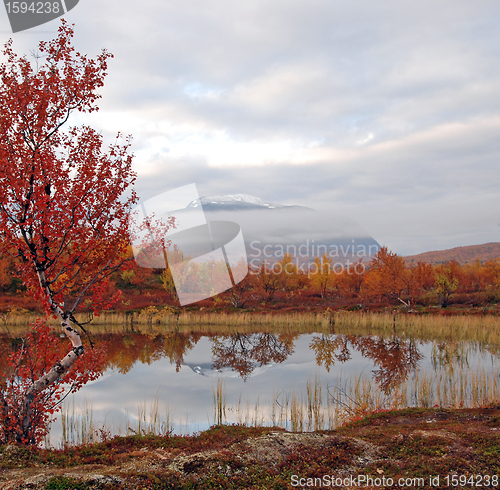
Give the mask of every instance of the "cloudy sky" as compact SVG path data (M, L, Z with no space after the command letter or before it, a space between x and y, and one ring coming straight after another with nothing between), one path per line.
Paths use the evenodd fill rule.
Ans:
M118 131L133 134L138 192L145 198L185 184L196 183L201 195L247 193L268 201L303 205L354 219L381 244L403 255L458 246L500 241L499 191L500 187L500 2L496 0L385 0L244 0L82 0L65 18L76 25L75 46L92 56L105 47L114 54L98 114L90 116L90 123L110 138ZM0 42L12 37L16 51L28 53L41 41L55 36L58 20L12 36L5 11L0 14Z

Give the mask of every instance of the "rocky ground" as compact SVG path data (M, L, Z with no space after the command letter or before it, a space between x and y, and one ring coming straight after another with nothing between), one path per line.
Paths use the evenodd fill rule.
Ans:
M500 488L500 407L470 410L412 409L396 412L384 412L365 417L335 431L312 433L291 433L281 430L265 428L247 428L239 426L218 426L195 437L139 437L115 438L99 444L56 451L37 450L14 446L0 448L0 489L161 489L165 488L192 489L228 488L255 489L274 489L322 487L351 488Z

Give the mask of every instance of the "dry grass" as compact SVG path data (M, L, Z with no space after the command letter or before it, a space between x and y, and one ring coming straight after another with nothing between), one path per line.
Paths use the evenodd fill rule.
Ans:
M334 429L352 419L366 414L384 410L400 409L412 407L473 408L489 406L499 401L500 397L499 368L494 372L487 372L483 369L477 371L459 370L451 373L444 371L438 374L420 374L403 383L390 394L384 393L372 379L366 376L354 377L344 383L340 380L336 386L330 386L322 383L318 376L308 382L304 390L280 391L270 403L263 405L260 413L249 413L250 403L246 403L247 411L242 410L241 398L236 407L230 406L218 408L226 413L235 413L235 417L230 418L228 422L249 425L269 425L281 427L296 432L326 430ZM260 424L249 424L249 420L257 420Z
M335 332L346 334L388 336L395 334L403 338L422 338L430 340L447 341L471 340L490 345L500 345L500 318L496 316L482 315L431 315L351 312L298 313L286 314L264 314L247 312L235 313L216 313L182 312L168 308L159 310L154 307L148 307L140 313L126 313L106 312L95 318L88 328L93 334L106 333L131 333L157 334L173 332L229 335L233 333L287 333L294 334ZM1 327L4 332L11 335L23 332L29 324L40 315L14 314L6 317ZM87 321L86 315L76 315L80 321Z
M173 429L171 422L171 416L169 407L165 405L165 415L163 418L160 413L159 399L157 395L149 404L145 401L140 405L138 407L138 417L134 428L129 419L127 422L127 435L133 434L148 435L163 435L170 434Z
M471 340L492 345L500 345L500 318L492 315L431 315L351 312L345 311L335 312L328 310L322 313L302 313L278 314L245 312L222 313L185 312L169 307L160 309L149 307L138 313L104 312L88 326L88 330L95 334L104 333L129 333L133 331L137 333L152 334L175 332L228 335L234 333L290 333L294 334L320 332L386 336L395 334L402 337L424 338L430 340L450 341ZM0 327L6 334L17 334L24 331L29 324L41 315L14 312L5 317ZM88 319L85 314L75 315L78 320L84 322ZM55 320L51 320L55 327L58 326Z
M137 407L137 415L132 417L127 413L125 424L121 425L113 423L97 423L92 404L85 401L82 407L75 407L74 400L63 403L61 414L62 438L60 443L62 447L74 445L89 444L102 441L116 435L155 435L164 436L173 432L170 410L168 406L164 406L164 415L161 414L158 396L151 401L145 401ZM45 441L45 447L51 447L50 432ZM222 404L222 409L226 408Z
M75 407L74 400L72 402L64 404L61 412L62 434L63 445L71 445L90 444L99 441L99 430L94 422L94 418L92 405L86 402L82 408Z
M217 384L213 394L214 408L214 425L221 425L225 423L226 417L226 395L225 384L223 380L219 378L217 381Z
M195 312L172 313L172 309L166 308L160 311L153 307L149 307L140 313L127 313L105 312L93 319L92 323L85 327L94 334L105 333L128 333L133 332L146 334L155 333L183 332L214 333L228 334L235 333L275 332L278 330L283 333L291 332L300 333L325 332L329 330L329 318L323 314L263 314L241 313L228 314L224 313L208 313L204 314ZM17 334L24 331L29 324L41 316L25 315L9 316L1 327L6 334ZM76 319L81 322L86 322L89 318L83 314L76 314ZM57 320L49 320L57 328Z
M338 333L353 333L367 335L385 335L396 334L400 336L448 341L473 340L483 343L500 345L500 318L492 315L431 315L409 314L374 313L341 312L334 314L334 325Z

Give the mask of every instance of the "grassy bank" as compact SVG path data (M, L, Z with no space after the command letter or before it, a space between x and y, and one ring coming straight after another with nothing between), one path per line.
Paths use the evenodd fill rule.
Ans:
M234 333L288 333L302 334L315 332L389 336L396 334L404 337L423 338L431 340L471 340L492 345L500 345L500 317L493 315L462 315L422 314L383 312L356 312L327 310L320 313L297 312L293 313L234 312L230 313L198 312L181 312L169 309L160 311L149 308L141 312L120 313L114 312L104 312L87 326L88 330L94 334L105 333L127 333L134 332L147 334L177 332L227 335ZM25 314L7 316L1 328L5 333L16 334L22 333L39 315ZM87 315L76 315L78 320L84 322L88 320Z
M241 489L292 489L292 483L303 482L303 486L312 486L311 482L336 481L339 488L350 488L350 481L374 483L364 488L449 488L453 478L474 478L461 487L472 488L471 482L487 487L485 477L490 476L490 487L499 487L498 480L491 480L492 475L500 475L500 411L497 407L465 410L415 409L376 413L351 422L338 430L307 433L291 433L275 428L231 426L218 426L193 437L163 437L141 436L115 438L101 443L58 450L31 449L13 446L0 448L0 481L5 489L27 488L53 490L76 489L210 489L214 488Z

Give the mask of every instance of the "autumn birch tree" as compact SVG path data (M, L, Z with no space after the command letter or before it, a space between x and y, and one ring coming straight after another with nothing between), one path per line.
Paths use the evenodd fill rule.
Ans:
M382 247L376 255L372 259L364 287L364 291L367 296L373 298L385 298L396 303L402 295L405 290L405 286L404 277L406 273L406 268L403 258L389 251L386 247Z
M101 135L89 126L67 127L72 112L91 113L97 110L98 89L102 87L110 54L104 50L94 60L76 52L71 44L73 29L62 20L56 39L39 43L39 54L32 60L14 53L11 40L5 46L3 53L6 61L0 66L0 232L1 253L11 253L17 260L16 272L32 295L43 304L47 314L59 319L62 331L72 344L69 352L30 386L24 395L22 423L25 429L30 420L30 407L37 394L53 383L69 370L84 350L75 322L74 313L84 299L90 299L92 311L97 312L107 306L106 287L110 274L122 265L128 243L127 228L129 212L137 197L131 188L135 179L129 140L119 137L105 150ZM8 401L2 395L0 411L8 410Z

